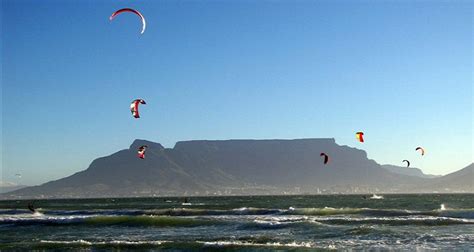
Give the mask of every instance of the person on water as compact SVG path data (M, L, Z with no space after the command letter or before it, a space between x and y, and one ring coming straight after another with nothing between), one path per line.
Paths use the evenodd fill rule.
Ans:
M34 205L30 202L28 205L28 209L33 213L36 213L37 212L35 208L34 209Z

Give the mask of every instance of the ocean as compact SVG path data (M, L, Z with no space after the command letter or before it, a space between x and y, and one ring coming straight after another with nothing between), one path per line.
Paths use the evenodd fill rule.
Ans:
M411 195L385 195L381 198L359 195L241 196L198 197L182 198L121 198L87 199L23 200L0 200L0 250L84 250L206 250L257 251L289 250L293 251L338 250L365 251L408 250L427 251L438 250L461 251L474 251L474 194L415 194ZM31 213L27 207L32 202L38 213Z

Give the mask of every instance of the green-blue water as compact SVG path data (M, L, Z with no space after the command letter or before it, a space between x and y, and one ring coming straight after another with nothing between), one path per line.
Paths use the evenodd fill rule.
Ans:
M359 195L281 196L205 197L189 198L189 204L183 204L183 198L142 198L47 200L23 201L0 201L0 249L46 249L62 250L74 248L83 250L110 249L190 249L203 250L218 249L241 250L316 250L346 249L359 250L429 250L433 249L474 251L474 194L458 194L454 195L383 195L384 199L373 199ZM32 201L39 212L32 214L26 207Z

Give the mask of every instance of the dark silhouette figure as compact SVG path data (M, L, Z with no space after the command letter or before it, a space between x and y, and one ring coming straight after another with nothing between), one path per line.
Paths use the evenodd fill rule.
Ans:
M36 213L36 210L31 202L28 204L28 208L32 213Z

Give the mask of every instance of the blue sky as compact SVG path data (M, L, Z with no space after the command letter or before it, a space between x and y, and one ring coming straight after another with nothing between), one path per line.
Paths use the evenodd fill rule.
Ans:
M128 147L135 138L161 142L166 147L173 147L176 141L196 139L276 139L334 137L338 144L352 146L366 150L369 157L380 163L403 165L401 161L407 159L426 173L445 174L462 168L473 161L473 37L473 3L469 1L231 1L102 1L2 0L2 180L36 184L63 177L86 168L93 159ZM125 7L137 8L147 19L147 30L140 36L141 23L135 15L124 13L111 22L107 18L116 10ZM131 117L129 105L134 98L144 98L148 104L141 107L142 119L136 120ZM355 131L365 131L365 144L358 143L354 135ZM422 145L428 153L422 159L413 149ZM14 173L23 173L21 181L14 177Z

